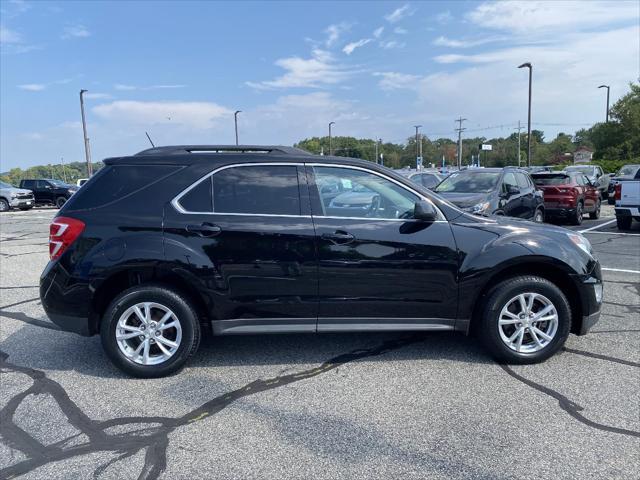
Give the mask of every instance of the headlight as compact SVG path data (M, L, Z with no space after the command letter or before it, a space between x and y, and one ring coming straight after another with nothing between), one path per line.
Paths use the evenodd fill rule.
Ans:
M15 193L11 193L10 195L12 199L17 197L17 194Z
M590 256L592 256L592 247L588 239L582 235L578 233L567 233L567 235L574 244Z
M479 214L483 214L487 212L485 211L488 210L490 206L490 202L483 202L475 205L469 209L471 213Z

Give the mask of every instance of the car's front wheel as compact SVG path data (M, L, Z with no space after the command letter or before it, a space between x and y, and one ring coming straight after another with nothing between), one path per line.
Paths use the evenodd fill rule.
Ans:
M104 314L101 325L101 337L103 346L107 354L116 366L127 373L137 377L150 378L166 376L180 369L197 349L200 339L200 329L197 315L186 299L178 293L162 285L139 285L124 291L113 300Z
M0 212L9 211L10 209L9 203L4 198L0 198Z
M546 360L563 346L569 334L571 322L571 311L567 299L561 290L553 283L543 278L535 276L517 276L504 281L492 288L488 295L483 311L479 332L480 337L491 354L499 361L518 364L536 363Z
M534 216L534 222L539 223L544 223L544 211L541 209L537 209Z
M58 197L55 202L55 204L58 208L62 208L66 202L68 200L64 197Z

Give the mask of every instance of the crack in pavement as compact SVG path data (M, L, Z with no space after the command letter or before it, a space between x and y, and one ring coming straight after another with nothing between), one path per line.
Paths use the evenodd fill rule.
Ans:
M640 363L601 354L586 351L563 347L562 350L573 354L580 355L592 358L608 361L628 366L636 367L640 367Z
M0 411L0 435L10 447L22 452L28 458L0 470L0 477L9 479L29 472L50 463L100 452L112 452L120 455L95 468L94 473L95 479L110 466L145 450L144 464L138 476L139 480L156 478L166 469L167 461L168 436L178 428L201 421L218 413L239 399L309 379L336 369L345 364L370 357L378 356L424 340L424 335L386 341L375 347L355 350L332 358L316 367L289 374L266 379L259 379L237 389L213 398L199 407L180 417L124 417L101 421L91 419L74 403L61 385L41 371L8 363L8 355L0 350L0 372L25 374L34 381L31 387L13 397ZM65 446L76 434L53 445L43 445L15 423L14 417L18 408L28 396L42 394L51 395L71 425L88 437L88 441L70 446ZM144 436L140 434L140 430L110 434L105 431L110 427L142 424L160 424L143 429Z
M557 400L560 408L566 412L572 417L581 423L589 427L603 431L625 435L640 438L640 432L622 428L609 426L590 420L580 413L584 408L557 391L528 379L517 373L513 369L508 366L503 364L498 365L509 375L515 379L528 386Z

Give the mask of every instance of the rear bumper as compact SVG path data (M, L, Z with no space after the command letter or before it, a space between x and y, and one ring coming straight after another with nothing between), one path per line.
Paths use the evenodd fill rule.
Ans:
M616 207L615 210L615 215L621 217L639 217L640 215L640 208L638 207Z
M94 333L90 327L89 317L91 292L88 285L75 279L66 273L65 269L61 267L57 261L52 261L46 266L40 278L40 298L43 308L49 319L63 330L86 336L90 336Z
M550 217L568 217L575 216L576 212L576 207L570 208L553 208L545 207L545 216Z

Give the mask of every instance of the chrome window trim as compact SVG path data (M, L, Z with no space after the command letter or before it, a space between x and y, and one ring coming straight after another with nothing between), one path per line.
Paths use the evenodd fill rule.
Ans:
M432 204L440 218L432 223L439 223L446 222L446 218L440 209L428 198L418 192L396 180L382 173L358 166L333 164L329 163L314 162L310 163L300 162L248 162L244 163L230 164L219 167L206 174L202 177L176 195L171 202L176 211L182 214L189 215L237 216L252 217L310 218L344 219L353 220L404 222L417 222L417 219L389 219L365 217L353 217L309 215L270 214L248 213L203 212L187 211L180 205L179 200L202 182L219 172L226 169L239 167L262 166L300 166L342 168L363 171L383 178L397 185L407 191L415 195L419 198Z

